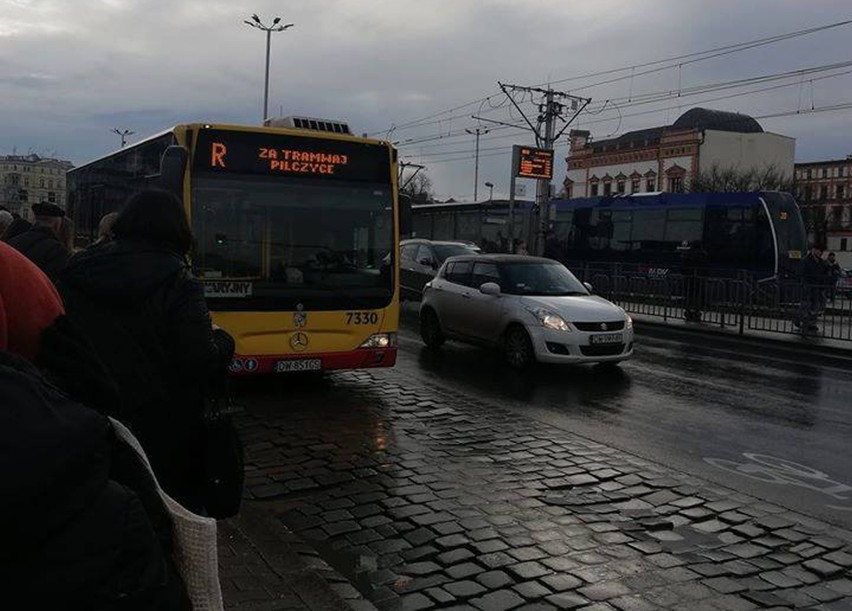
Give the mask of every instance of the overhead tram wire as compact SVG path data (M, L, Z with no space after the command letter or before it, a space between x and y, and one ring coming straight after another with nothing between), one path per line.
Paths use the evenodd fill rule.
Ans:
M551 85L558 84L613 74L629 70L639 69L666 63L671 64L654 71L661 71L726 55L781 42L816 33L850 25L852 20L845 20L820 26L813 27L773 36L734 44L649 62L602 71L594 72L558 80L551 81ZM591 85L585 85L579 89L630 79L650 72L626 75L620 78Z
M685 90L677 97L685 98L715 91L723 91L746 86L752 83L764 83L791 78L799 78L802 73L810 74L852 66L852 61L848 61L782 73L758 76L749 78L701 85ZM420 139L414 139L397 143L400 149L419 145L422 148L435 148L454 144L450 142L442 142L435 144L422 144L434 141L443 141L464 137L464 131L427 137ZM799 81L704 99L694 102L696 105L735 98L799 85ZM656 103L662 103L671 99L675 94L670 90L640 94L650 99L635 100L631 103L625 103L618 105L623 109ZM665 110L661 108L642 112L625 114L624 118L654 114ZM809 80L818 81L848 75L850 71L817 77ZM613 98L604 102L601 108L588 114L600 114L608 104L614 104L616 100L620 100L624 98ZM605 123L613 119L605 119L585 121L585 125ZM506 137L512 137L514 133L488 137L488 141ZM505 131L508 127L493 127L492 132ZM523 127L523 123L518 123L516 127ZM650 96L658 96L651 100Z
M587 79L627 71L632 73L609 82L617 82L621 80L630 79L640 75L635 73L635 69L656 66L666 63L672 64L655 71L660 71L677 67L678 63L685 64L690 64L728 54L747 50L850 25L852 20L844 20L820 26L813 27L786 33L709 49L652 61L574 76L549 82L551 85ZM457 106L416 119L393 125L393 130L411 129L424 126L424 121L452 113L482 103L495 97L496 93ZM464 118L466 115L454 115L441 120L443 122ZM388 128L369 132L372 135L388 133ZM582 87L587 88L599 85L595 84ZM538 86L544 86L549 83L543 83Z
M718 90L733 89L754 83L767 82L789 78L800 78L806 74L813 74L852 66L852 61L847 61L784 72L727 81L699 85L679 91L678 97L683 98L702 93L707 93ZM621 109L672 99L674 92L668 89L662 91L633 95L633 101L620 104ZM402 147L435 140L443 140L461 136L464 131L460 130L422 138L413 138L397 142L398 146ZM586 114L596 114L602 111L608 104L627 99L622 97L606 99L601 108ZM841 75L829 75L810 80L821 80ZM503 128L494 128L493 131L499 131ZM712 101L725 98L714 98Z
M754 115L754 119L768 119L784 117L837 111L852 109L852 101L849 101L811 109L799 109L792 111L786 111ZM480 155L481 158L495 157L508 154L513 146L511 145L501 147L491 147L482 150L496 151L501 150L504 152ZM457 157L452 157L445 159L429 159L428 161L431 165L453 161L459 161L473 159L473 155L468 155ZM625 118L629 117L655 113L664 112L664 109L655 109L651 111L647 111L625 115ZM443 153L434 153L433 157L439 157L443 155L455 155L461 151L448 151ZM407 157L419 158L420 156L416 154L407 155ZM593 123L608 121L612 119L594 121Z

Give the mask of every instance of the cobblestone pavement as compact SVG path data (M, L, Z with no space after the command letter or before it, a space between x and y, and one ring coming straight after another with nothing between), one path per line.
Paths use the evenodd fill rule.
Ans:
M820 522L492 406L486 402L424 386L392 370L338 374L312 386L279 380L276 388L245 389L242 399L249 411L240 419L248 453L247 494L273 504L281 520L381 609L571 609L636 611L659 608L699 610L771 608L852 609L852 535Z
M345 579L319 558L315 551L297 538L271 515L255 503L245 502L238 518L218 522L218 546L220 579L226 609L238 611L326 611L333 610L364 611L375 610Z

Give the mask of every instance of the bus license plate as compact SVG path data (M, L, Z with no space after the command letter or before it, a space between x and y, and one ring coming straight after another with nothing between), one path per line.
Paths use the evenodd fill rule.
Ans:
M618 344L623 343L623 338L622 334L600 334L596 335L590 335L590 344Z
M321 359L300 359L298 360L290 360L278 361L275 366L275 372L281 372L315 371L321 370Z

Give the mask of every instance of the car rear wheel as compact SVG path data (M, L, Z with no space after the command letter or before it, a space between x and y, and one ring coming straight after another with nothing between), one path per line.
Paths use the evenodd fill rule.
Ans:
M532 343L526 330L521 327L516 325L511 327L506 331L504 339L504 353L507 363L512 367L516 369L522 369L527 367L533 363L535 359Z
M427 347L434 349L440 347L445 342L445 338L441 329L439 320L435 312L430 308L426 308L421 312L420 319L420 329L421 337Z

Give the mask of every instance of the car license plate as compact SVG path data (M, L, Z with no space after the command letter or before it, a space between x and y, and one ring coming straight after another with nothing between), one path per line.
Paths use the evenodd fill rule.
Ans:
M616 344L623 343L623 335L619 333L615 334L599 334L590 336L590 344Z
M321 359L297 359L295 360L288 360L278 361L275 366L275 372L317 371L322 369Z

